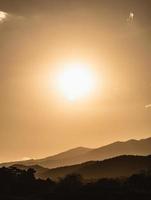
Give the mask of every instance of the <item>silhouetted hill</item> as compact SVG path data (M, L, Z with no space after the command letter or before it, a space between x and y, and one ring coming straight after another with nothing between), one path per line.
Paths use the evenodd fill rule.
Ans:
M55 168L61 166L71 165L84 162L83 159L84 155L88 153L93 149L82 147L78 147L73 149L72 149L59 154L42 159L38 160L38 164L45 167L51 168Z
M3 167L4 168L0 168L0 199L3 200L51 200L49 199L58 200L62 199L71 200L81 200L85 199L90 200L100 199L111 200L135 200L133 199L142 200L151 200L151 171L142 171L141 173L135 174L129 177L121 178L106 178L100 179L93 181L87 181L89 182L84 181L80 175L72 174L68 175L56 182L50 179L44 180L35 178L35 171L32 169L24 170L18 169L14 167L7 168Z
M54 179L59 179L57 178L63 177L69 174L79 174L85 179L92 179L107 178L126 177L130 176L133 174L138 173L143 170L151 170L151 156L143 156L123 155L125 156L121 156L109 159L102 161L92 161L84 163L77 165L70 166L53 169L46 171L45 175L46 177L50 177Z
M30 168L34 169L35 171L35 177L38 178L46 179L47 177L44 175L50 172L47 171L51 170L38 165L35 165L27 166L19 164L15 164L15 165L10 166L13 167L14 167L21 170L26 170L26 171Z
M84 162L83 161L83 158L81 161L80 157L81 157L93 149L82 147L76 147L78 148L71 149L69 150L55 155L41 159L34 160L34 159L29 160L25 161L20 161L4 163L1 163L0 166L3 166L8 167L17 164L26 165L24 166L40 165L47 168L54 168L62 166L71 165Z
M102 159L110 158L121 155L150 155L151 153L151 138L146 138L148 139L134 140L129 140L125 142L117 142L98 148L93 150L88 154L89 160L104 160Z
M147 171L151 170L151 156L140 156L126 155L125 155L117 157L101 161L91 161L84 163L76 165L69 166L52 169L48 169L42 168L38 166L33 166L34 169L37 170L37 177L44 179L50 178L54 180L57 180L66 176L66 175L73 174L79 174L85 179L90 179L111 178L128 177L132 175L140 172L143 170L147 170ZM28 169L29 167L22 166L21 168L19 165L19 169Z
M42 159L24 161L16 162L4 163L0 165L1 166L10 166L14 164L20 164L29 166L34 165L40 165L47 168L54 168L64 166L68 166L78 164L89 161L103 160L117 156L124 155L141 155L145 156L151 154L151 138L146 138L148 139L134 140L129 140L125 142L116 142L99 148L93 149L86 148L82 147L80 147L63 152L59 154Z

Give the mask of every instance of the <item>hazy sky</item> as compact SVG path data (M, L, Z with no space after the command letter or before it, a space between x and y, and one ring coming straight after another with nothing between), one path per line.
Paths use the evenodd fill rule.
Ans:
M132 138L142 138L151 136L151 20L151 0L0 0L0 162L4 161L20 159L26 157L38 158L43 157L71 148L79 146L96 147L118 140L126 140ZM64 98L59 92L54 82L54 77L57 71L61 70L63 64L70 62L77 62L82 61L91 65L92 70L97 74L98 84L95 91L88 97L77 101L71 102Z

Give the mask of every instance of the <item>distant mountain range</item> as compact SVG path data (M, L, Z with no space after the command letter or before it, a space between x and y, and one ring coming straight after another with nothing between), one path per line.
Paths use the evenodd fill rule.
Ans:
M140 155L144 156L151 155L151 136L150 138L138 140L129 140L125 142L116 142L99 148L93 149L82 147L80 147L63 152L59 154L41 159L24 161L20 161L14 162L4 163L0 164L0 166L6 166L6 167L17 164L17 165L32 166L39 165L45 168L55 168L65 166L75 165L89 161L93 161L102 160L122 155Z
M69 174L79 174L86 180L94 180L102 178L114 178L127 177L145 170L146 171L151 171L151 156L146 156L122 155L124 156L114 157L116 158L107 159L103 161L91 161L84 163L76 165L69 166L52 169L47 169L36 165L30 167L36 170L36 177L38 178L47 179L45 178L50 178L54 180L59 180L57 179L62 178ZM17 165L12 166L21 169L26 169L30 168L29 166Z

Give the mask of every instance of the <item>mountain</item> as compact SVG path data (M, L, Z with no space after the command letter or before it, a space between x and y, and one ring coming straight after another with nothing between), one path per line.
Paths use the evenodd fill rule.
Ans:
M151 171L151 156L140 156L128 155L124 155L122 156L116 157L109 159L108 159L101 161L91 161L84 163L76 165L63 167L52 169L46 169L39 166L31 166L32 169L33 167L36 171L37 169L36 177L44 179L49 178L50 178L56 181L57 180L64 177L69 174L79 174L86 180L93 180L103 178L114 178L127 177L145 170L147 171ZM27 169L30 167L28 166L22 166L18 165L20 166L15 166L18 168L23 169Z
M67 151L57 154L53 156L47 157L42 159L38 159L34 160L34 159L23 161L10 162L6 163L1 163L0 166L3 166L8 167L14 165L18 165L31 166L38 165L42 166L46 168L55 168L61 166L71 165L84 162L82 161L84 160L80 160L80 157L82 157L87 153L93 149L82 147L76 147L78 148L71 149Z
M117 156L124 155L139 155L146 156L151 154L151 137L149 138L138 140L129 140L125 142L115 142L105 146L99 148L93 149L88 148L80 147L66 151L56 155L41 159L35 160L31 160L18 162L2 163L0 166L10 166L14 164L31 165L38 165L42 166L46 168L57 168L57 167L73 165L78 164L89 161L103 160Z
M89 153L92 149L83 147L77 147L79 148L72 149L62 153L52 156L42 159L38 160L38 164L45 167L51 168L55 168L59 166L73 165L74 164L81 163L83 162L83 158L85 154Z
M151 136L150 138L138 140L134 140L134 139L126 141L127 142L116 142L99 148L95 149L90 152L89 153L88 158L89 156L89 160L102 160L108 158L110 158L121 155L150 155L151 153Z
M125 156L114 157L116 158L107 159L103 161L92 161L77 165L70 166L53 169L50 170L45 173L45 176L50 177L56 180L57 179L65 176L68 174L80 174L85 179L90 179L109 178L127 177L144 170L151 170L151 156L143 156L123 155Z

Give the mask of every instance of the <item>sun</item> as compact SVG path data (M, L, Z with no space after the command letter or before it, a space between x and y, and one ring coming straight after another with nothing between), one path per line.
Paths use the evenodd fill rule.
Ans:
M72 64L68 64L61 73L60 72L58 83L59 81L59 86L60 90L65 97L72 101L83 97L88 95L92 90L94 86L94 79L93 74L88 65L79 63L76 63Z

